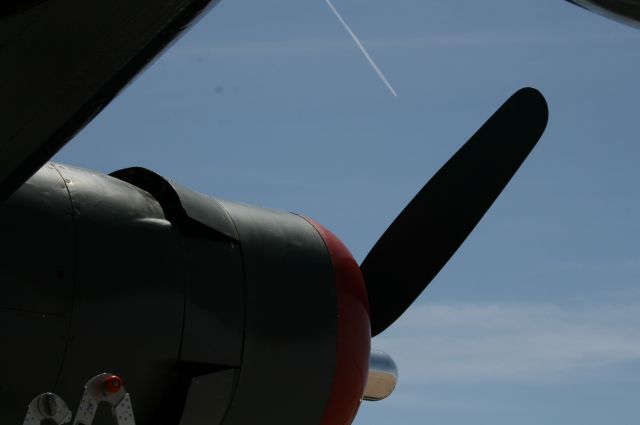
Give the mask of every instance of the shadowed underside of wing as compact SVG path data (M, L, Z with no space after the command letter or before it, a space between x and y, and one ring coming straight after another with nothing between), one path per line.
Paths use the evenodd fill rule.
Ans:
M197 17L220 0L6 0L0 4L0 114L0 203L49 159L103 108L130 81Z
M636 27L640 27L640 0L567 0L569 2L590 10L613 19Z

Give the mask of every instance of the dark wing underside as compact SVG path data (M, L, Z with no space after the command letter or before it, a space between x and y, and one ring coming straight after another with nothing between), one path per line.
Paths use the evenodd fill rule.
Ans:
M5 0L0 3L0 157L0 203L48 160L103 108L120 90L173 40L202 12L216 4L219 0Z
M640 27L640 0L566 0L572 3L600 14L608 17L636 27Z

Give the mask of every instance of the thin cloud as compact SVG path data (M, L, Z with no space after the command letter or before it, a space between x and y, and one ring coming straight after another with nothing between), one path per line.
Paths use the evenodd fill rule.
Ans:
M367 43L370 48L377 49L419 49L431 47L463 48L472 47L515 46L552 44L579 45L610 42L617 44L621 42L637 42L638 36L631 34L550 34L520 34L516 35L460 33L462 34L442 34L424 35L419 37L401 38L371 39ZM176 46L165 55L169 58L178 58L188 56L207 57L205 56L263 54L269 54L278 52L336 50L353 50L353 44L350 40L330 39L293 39L266 41L243 42L220 45L213 41L209 46L189 47Z
M640 361L640 308L632 305L582 308L562 308L558 306L539 304L508 305L500 304L461 304L457 305L420 305L415 307L393 328L389 335L376 338L374 346L390 353L398 363L402 381L415 384L437 381L533 381L562 379L574 373L596 372L600 369L623 363Z

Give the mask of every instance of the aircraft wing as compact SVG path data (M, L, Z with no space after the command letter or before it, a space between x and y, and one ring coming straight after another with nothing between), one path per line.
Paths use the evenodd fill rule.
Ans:
M567 0L569 2L610 18L636 27L640 27L640 0Z
M46 162L103 108L154 58L204 11L216 4L219 0L3 0L0 4L0 175L0 203Z

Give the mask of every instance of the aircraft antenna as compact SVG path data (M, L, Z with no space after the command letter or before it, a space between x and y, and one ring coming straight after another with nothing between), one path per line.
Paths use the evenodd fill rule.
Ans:
M350 35L361 51L371 66L379 77L389 90L394 97L398 97L396 92L380 69L368 53L363 45L355 34L348 25L334 6L330 0L325 0L327 4Z

